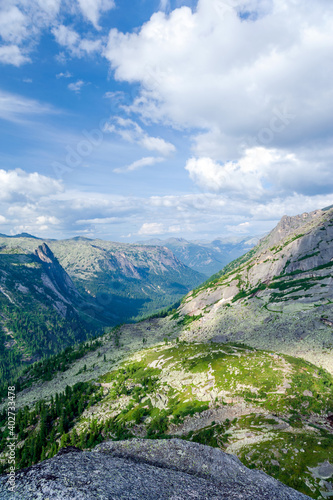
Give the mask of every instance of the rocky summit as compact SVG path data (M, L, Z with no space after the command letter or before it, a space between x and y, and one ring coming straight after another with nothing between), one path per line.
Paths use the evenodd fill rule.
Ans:
M74 447L62 449L55 457L16 473L16 487L14 495L7 489L5 476L0 477L0 495L3 500L15 498L22 500L98 500L140 500L186 500L190 499L211 500L223 499L228 500L306 500L308 497L286 486L262 472L248 469L235 457L213 448L196 443L190 443L178 439L166 440L135 440L120 442L106 442L96 448L92 452L82 451Z
M258 245L245 255L228 265L220 272L198 288L187 295L174 318L183 325L181 339L189 341L200 341L218 338L223 342L232 341L243 342L259 348L270 349L302 357L324 367L333 374L332 354L333 340L333 280L332 276L333 262L333 207L291 217L285 216L271 233L261 240Z

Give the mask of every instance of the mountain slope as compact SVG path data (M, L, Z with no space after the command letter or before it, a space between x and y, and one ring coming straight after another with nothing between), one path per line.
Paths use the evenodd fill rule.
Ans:
M170 238L166 240L154 239L143 242L139 244L163 246L170 249L178 259L185 263L189 267L209 277L220 270L231 261L247 252L258 243L258 238L236 238L219 238L211 242L195 241L188 241L182 238Z
M47 245L43 244L36 249L34 253L25 252L21 249L0 247L0 381L2 382L15 373L16 369L23 363L28 363L55 352L64 347L86 339L88 334L86 322L82 319L88 316L81 313L92 308L91 304L81 296L69 276L60 265Z
M16 403L19 409L16 428L21 444L17 452L17 462L20 468L51 457L61 448L70 444L87 450L108 439L121 440L135 438L181 438L187 441L210 445L236 455L249 467L261 469L282 482L316 499L325 498L332 486L333 466L333 430L330 419L333 411L333 379L331 375L306 361L237 344L165 342L135 353L119 362L120 349L114 346L110 335L104 335L93 348L80 358L76 358L51 379L43 377L54 364L52 359L29 369L32 385L17 393ZM133 336L137 334L147 334L147 321L136 325L125 325L118 330L121 344L128 329ZM4 452L7 445L7 428L0 443L0 461L6 469ZM129 444L101 444L102 449L129 451ZM7 415L5 407L0 416L0 427L5 425ZM60 361L60 367L71 353L67 352ZM45 382L40 385L40 376ZM26 404L35 401L29 408ZM72 387L66 386L66 379Z
M171 251L166 248L124 244L83 238L59 241L53 240L46 240L47 244L70 277L78 290L84 297L93 299L98 307L107 324L113 325L121 322L153 313L157 310L171 305L204 280L204 276L187 267L174 256ZM39 243L34 238L0 238L0 245L8 249L17 247L27 251L34 252Z
M333 276L333 208L325 211L321 210L291 218L285 216L275 229L245 256L230 264L218 274L187 296L176 314L183 332L181 338L191 340L206 340L219 334L223 340L243 341L262 348L270 348L302 356L312 361L322 363L328 370L333 371L331 352L333 345ZM190 324L187 318L193 319Z
M20 468L53 456L58 450L70 444L87 450L107 439L120 440L132 438L168 438L176 437L220 448L238 456L245 465L263 470L288 485L315 499L329 498L333 489L333 364L332 254L333 226L333 208L291 218L284 217L275 229L246 255L231 263L219 273L185 297L179 308L162 318L153 318L136 324L119 326L93 342L64 352L56 357L38 363L27 369L18 382L24 390L18 392L16 402L21 411L17 420L17 429L22 445L16 454ZM1 460L5 468L6 431L0 444ZM2 409L0 426L5 426L6 412ZM318 366L298 357L317 362Z

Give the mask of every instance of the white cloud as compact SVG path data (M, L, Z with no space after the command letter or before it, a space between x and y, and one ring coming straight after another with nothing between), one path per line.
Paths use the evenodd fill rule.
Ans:
M24 231L38 235L42 230L45 237L69 237L75 234L89 234L89 236L116 240L125 234L131 233L134 240L139 234L149 236L156 234L176 234L180 232L183 237L191 238L196 237L205 238L216 237L218 232L222 235L228 233L234 234L250 229L249 234L262 234L272 228L280 217L286 214L292 215L312 210L332 204L333 200L332 195L307 196L294 194L283 198L276 197L266 201L249 200L240 197L228 198L225 194L211 193L195 193L184 195L155 196L150 198L127 196L116 196L106 192L94 192L65 189L63 185L53 179L37 174L31 174L22 171L0 172L1 193L0 200L0 213L6 218L7 230L13 234Z
M79 44L80 37L76 31L64 25L60 25L53 28L52 32L58 44L65 47L72 52L76 50Z
M82 88L85 84L85 82L81 80L78 80L77 82L69 84L68 86L69 90L70 90L76 93L80 93L80 92Z
M237 162L228 162L223 165L209 158L193 158L188 161L185 168L189 173L191 179L203 189L215 192L223 192L244 197L259 199L264 193L263 182L267 176L268 170L275 166L280 159L276 152L267 150L264 148L255 148L251 150L247 150L245 156Z
M136 32L124 34L114 29L110 32L108 45L105 54L115 72L116 80L141 84L142 91L129 109L146 119L180 128L185 127L202 130L194 137L196 154L223 162L240 159L242 155L241 145L246 143L248 148L259 146L277 149L313 148L320 132L333 127L333 102L331 98L331 83L333 79L333 65L329 65L333 48L333 4L319 0L309 8L308 2L297 0L290 2L279 0L247 2L236 0L228 3L220 0L199 0L196 9L181 7L166 15L162 12L156 13ZM246 21L241 14L246 10L253 13Z
M40 231L45 231L49 230L50 226L56 226L60 224L60 220L53 216L38 216L36 219L35 223L38 227L39 232Z
M24 37L25 39L27 32L27 27L28 19L16 6L12 6L7 9L1 10L0 21L0 35L5 42L13 43L16 44L21 42Z
M125 173L137 170L146 166L152 166L158 163L165 161L165 158L159 157L145 157L132 163L128 166L114 169L113 172L118 173Z
M139 144L141 146L150 151L156 151L160 154L167 156L176 150L175 146L161 138L149 136L137 123L130 119L126 119L119 117L113 117L113 119L105 125L105 131L118 134L126 141Z
M101 40L82 39L76 31L69 27L64 25L59 25L52 28L52 32L58 44L64 47L69 51L71 55L79 58L85 55L100 51L102 44Z
M30 58L24 55L21 50L17 45L4 45L0 47L0 63L6 64L10 64L18 67L25 63L30 62Z
M160 10L165 12L169 10L170 10L170 0L160 0L159 10L160 8Z
M94 53L95 52L99 52L101 49L102 44L101 40L96 40L82 39L79 46L80 50L88 54Z
M326 193L333 192L332 163L330 156L323 155L321 159L314 159L305 152L297 154L286 151L261 147L255 147L246 150L241 158L237 161L231 161L223 164L206 157L188 160L185 168L189 173L190 177L201 189L219 193L224 193L230 197L236 196L250 200L266 200L279 196L287 196L293 193L306 194Z
M43 31L51 29L59 45L66 47L70 52L72 56L80 57L101 51L103 41L99 39L82 38L72 29L59 23L63 19L60 15L60 9L62 5L62 13L76 15L80 12L98 28L98 20L101 14L114 6L113 0L80 0L74 5L64 0L9 0L0 2L0 38L3 44L0 48L0 62L4 64L10 64L18 66L30 61L29 54L36 46Z
M6 218L4 216L0 215L0 224L5 224L6 222Z
M161 223L144 223L138 232L138 235L150 235L163 234L165 231L164 225Z
M231 233L242 234L250 234L250 232L252 227L250 222L245 222L234 226L232 225L226 225L226 227L227 231Z
M53 17L57 15L60 9L61 1L62 0L37 0L39 7L51 16Z
M162 223L143 223L137 234L138 235L142 236L161 235L171 233L177 233L181 232L181 226L177 225L171 225L169 226Z
M23 121L37 115L41 115L47 113L54 113L55 111L51 106L32 99L28 99L19 95L6 92L0 90L0 118L11 121Z
M0 196L1 201L37 200L38 198L61 192L63 189L62 183L49 177L44 176L36 172L32 173L27 173L20 169L12 170L7 172L7 171L0 169L0 183L1 187Z
M66 72L62 72L58 74L56 74L56 77L57 79L62 78L71 78L73 75L67 70Z
M116 6L114 0L78 0L78 3L84 16L93 24L96 29L100 29L99 24L99 19L102 13L110 10Z
M30 61L29 54L35 47L39 40L42 31L52 25L55 21L59 12L61 0L9 0L0 2L0 36L5 45L1 46L1 52L0 61L4 64L11 64L18 66Z

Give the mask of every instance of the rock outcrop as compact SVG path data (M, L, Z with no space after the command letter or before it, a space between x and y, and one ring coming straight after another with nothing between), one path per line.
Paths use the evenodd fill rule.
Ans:
M74 284L69 276L59 263L51 250L45 242L35 250L34 254L42 265L43 270L47 278L44 277L45 284L59 295L65 303L67 301L65 297L73 295L75 299L80 296Z
M55 457L16 473L15 494L6 489L6 476L0 477L0 497L4 500L14 499L27 500L57 500L95 500L99 499L130 500L186 500L190 499L207 500L304 500L308 497L284 485L262 472L244 467L236 457L226 454L218 449L176 439L168 440L143 440L135 439L130 441L102 443L91 452L83 452L73 447L63 449Z
M188 294L177 311L177 317L184 326L180 339L190 341L208 340L222 334L224 341L243 342L254 347L277 350L285 353L304 357L310 361L321 365L333 373L332 355L333 335L331 324L333 315L333 209L329 208L293 217L285 216L271 233L261 240L258 245L245 256L230 264L221 272L195 290ZM187 316L192 316L194 321L190 323Z

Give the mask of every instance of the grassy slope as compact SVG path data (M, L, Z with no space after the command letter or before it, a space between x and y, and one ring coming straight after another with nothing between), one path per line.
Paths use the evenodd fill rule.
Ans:
M59 418L49 427L58 429L53 438L63 445L70 443L89 448L104 439L124 439L134 436L154 438L176 436L223 448L232 453L236 453L246 465L259 468L288 484L315 498L323 498L321 491L326 491L326 485L308 471L308 467L315 468L327 459L333 460L333 435L326 416L333 412L333 378L326 372L303 360L237 345L169 343L137 352L124 362L118 361L111 370L109 362L104 360L104 353L109 361L114 353L107 341L73 365L68 371L79 373L71 382L83 382L92 378L101 385L90 388L91 396L81 403L81 413L69 424L66 437L61 436ZM51 456L56 450L46 436L44 457ZM38 416L32 416L32 432L39 433ZM88 361L91 355L98 363L98 369L94 371ZM22 394L21 403L29 401ZM51 386L51 382L44 382L44 386ZM114 343L117 332L112 333ZM138 336L145 333L137 330ZM118 342L122 343L122 334Z

